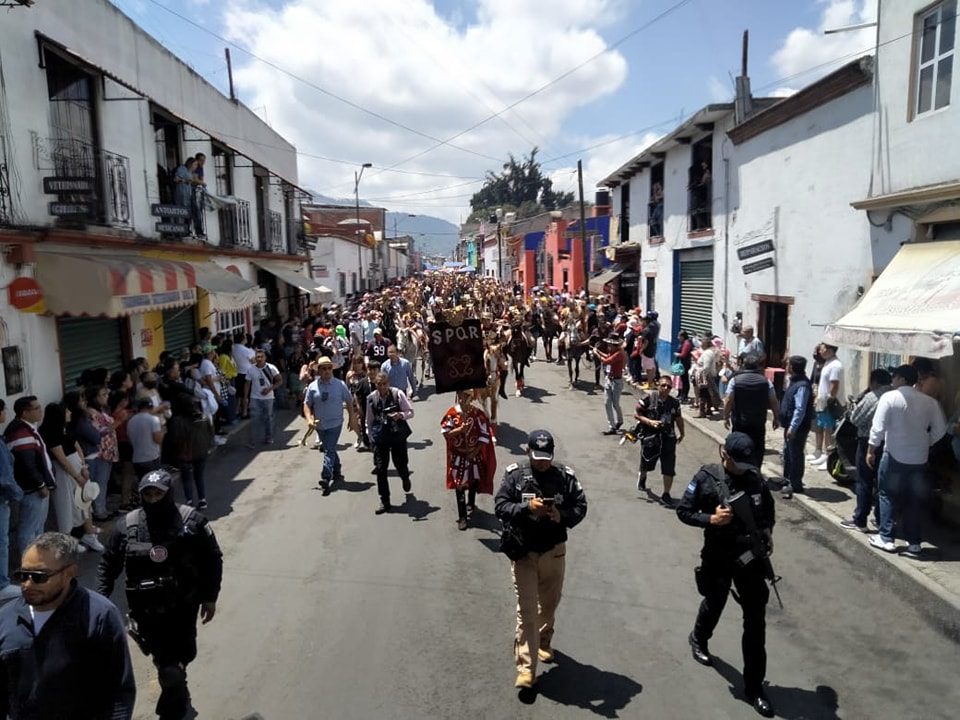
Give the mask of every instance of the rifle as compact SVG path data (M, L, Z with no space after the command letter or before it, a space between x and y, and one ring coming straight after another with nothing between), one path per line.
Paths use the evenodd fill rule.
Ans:
M760 562L765 579L769 582L775 594L780 608L783 609L783 604L776 584L783 579L775 573L767 549L763 533L756 525L750 498L741 490L729 498L727 504L732 510L735 516L747 530L751 547L738 557L738 562L744 566L755 559Z

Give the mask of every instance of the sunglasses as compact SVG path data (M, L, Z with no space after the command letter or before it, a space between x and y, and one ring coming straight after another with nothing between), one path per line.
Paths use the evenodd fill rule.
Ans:
M45 584L53 577L63 572L67 568L65 567L55 571L34 571L19 569L15 571L11 575L11 579L16 583L21 584L28 580L37 585Z

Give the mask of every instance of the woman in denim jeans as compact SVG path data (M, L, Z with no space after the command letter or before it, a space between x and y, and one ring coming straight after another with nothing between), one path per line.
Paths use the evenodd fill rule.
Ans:
M96 448L88 440L92 438L92 433L86 430L87 441L78 435L85 452L91 479L100 486L100 493L94 503L94 520L101 522L109 519L106 502L108 487L114 463L119 460L118 443L113 420L108 408L109 390L104 387L87 387L84 393L87 405L86 416L90 424L97 434Z

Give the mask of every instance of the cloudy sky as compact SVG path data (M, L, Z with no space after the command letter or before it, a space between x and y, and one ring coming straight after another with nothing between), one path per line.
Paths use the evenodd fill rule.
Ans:
M557 189L576 190L576 159L583 159L588 198L596 181L703 105L732 98L733 77L739 73L741 32L750 29L750 71L755 95L789 94L873 45L873 29L827 35L822 30L874 20L876 0L111 0L218 88L227 87L223 47L231 45L240 99L298 147L301 184L333 197L353 196L353 171L364 161L375 165L364 173L360 196L396 211L441 216L456 223L469 213L469 197L480 187L486 170L499 171L510 153L520 158L536 145Z

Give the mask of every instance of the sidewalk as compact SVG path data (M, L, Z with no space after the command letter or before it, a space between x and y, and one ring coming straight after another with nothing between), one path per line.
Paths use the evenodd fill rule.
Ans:
M895 571L902 574L920 588L932 594L951 610L954 617L939 617L955 635L960 628L960 534L943 523L930 521L925 523L922 559L916 560L875 549L869 545L867 534L842 528L839 523L841 519L851 517L855 506L854 488L839 484L825 471L819 471L807 466L804 476L805 493L793 495L790 500L782 500L776 495L777 502L796 503L823 521L823 532L843 534ZM763 471L768 478L783 479L782 460L783 438L782 431L771 431L768 427L766 439L766 454ZM727 433L718 414L710 419L700 419L684 413L684 421L720 443Z

